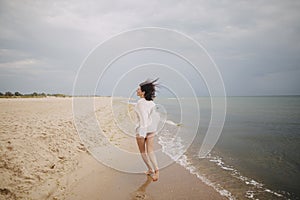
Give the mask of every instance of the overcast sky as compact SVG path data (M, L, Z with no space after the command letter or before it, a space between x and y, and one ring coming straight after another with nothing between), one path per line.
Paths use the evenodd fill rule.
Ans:
M204 46L219 68L225 84L225 88L228 95L286 95L300 94L300 1L279 0L261 1L178 1L174 0L166 1L152 1L144 0L132 1L128 0L116 1L112 0L106 1L53 1L29 1L0 0L0 92L8 91L25 93L38 92L71 94L74 80L79 67L90 51L100 43L118 33L134 28L154 26L177 30L192 37Z

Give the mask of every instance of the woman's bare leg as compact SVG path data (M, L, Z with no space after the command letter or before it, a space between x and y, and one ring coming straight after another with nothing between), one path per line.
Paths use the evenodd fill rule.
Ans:
M137 136L136 139L139 149L140 152L143 160L148 168L149 172L153 170L152 169L148 158L146 154L145 143L145 138L143 137Z
M154 134L152 133L147 136L146 143L147 153L153 166L155 170L155 174L153 175L153 179L154 181L158 180L159 176L159 170L156 157L154 151Z

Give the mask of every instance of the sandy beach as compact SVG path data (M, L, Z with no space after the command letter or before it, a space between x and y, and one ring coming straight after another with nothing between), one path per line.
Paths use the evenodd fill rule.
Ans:
M86 149L88 144L83 144L78 135L73 121L72 98L31 98L25 99L17 98L15 99L0 99L0 112L1 116L0 125L0 199L117 199L225 199L211 187L206 185L180 165L174 163L160 171L160 179L154 183L151 178L143 174L124 173L108 167L97 161ZM135 140L129 137L121 137L117 127L114 123L113 116L109 109L110 97L98 97L95 109L97 117L102 119L100 123L105 132L112 143L133 152L137 151Z

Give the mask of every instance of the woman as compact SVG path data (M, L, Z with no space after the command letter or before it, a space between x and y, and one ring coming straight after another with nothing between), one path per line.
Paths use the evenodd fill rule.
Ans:
M146 81L140 84L137 90L136 89L137 94L140 98L135 106L135 110L137 114L138 118L138 124L136 128L136 140L143 160L148 168L146 174L152 176L153 181L157 181L159 177L159 170L156 158L153 147L154 147L154 137L157 130L158 120L157 118L159 117L155 111L155 103L152 101L155 96L155 88L156 84L154 83L159 79L152 81Z

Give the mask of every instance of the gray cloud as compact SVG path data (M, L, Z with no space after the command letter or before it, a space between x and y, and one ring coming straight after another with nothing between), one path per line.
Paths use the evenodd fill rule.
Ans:
M274 1L270 2L258 1L110 1L32 1L2 1L0 3L0 77L0 91L11 91L30 92L35 91L71 93L76 72L82 61L95 46L117 33L133 28L148 26L158 26L178 30L192 37L204 45L219 67L225 83L226 90L229 95L253 95L300 94L299 82L300 27L299 23L300 15L300 3L296 1Z

